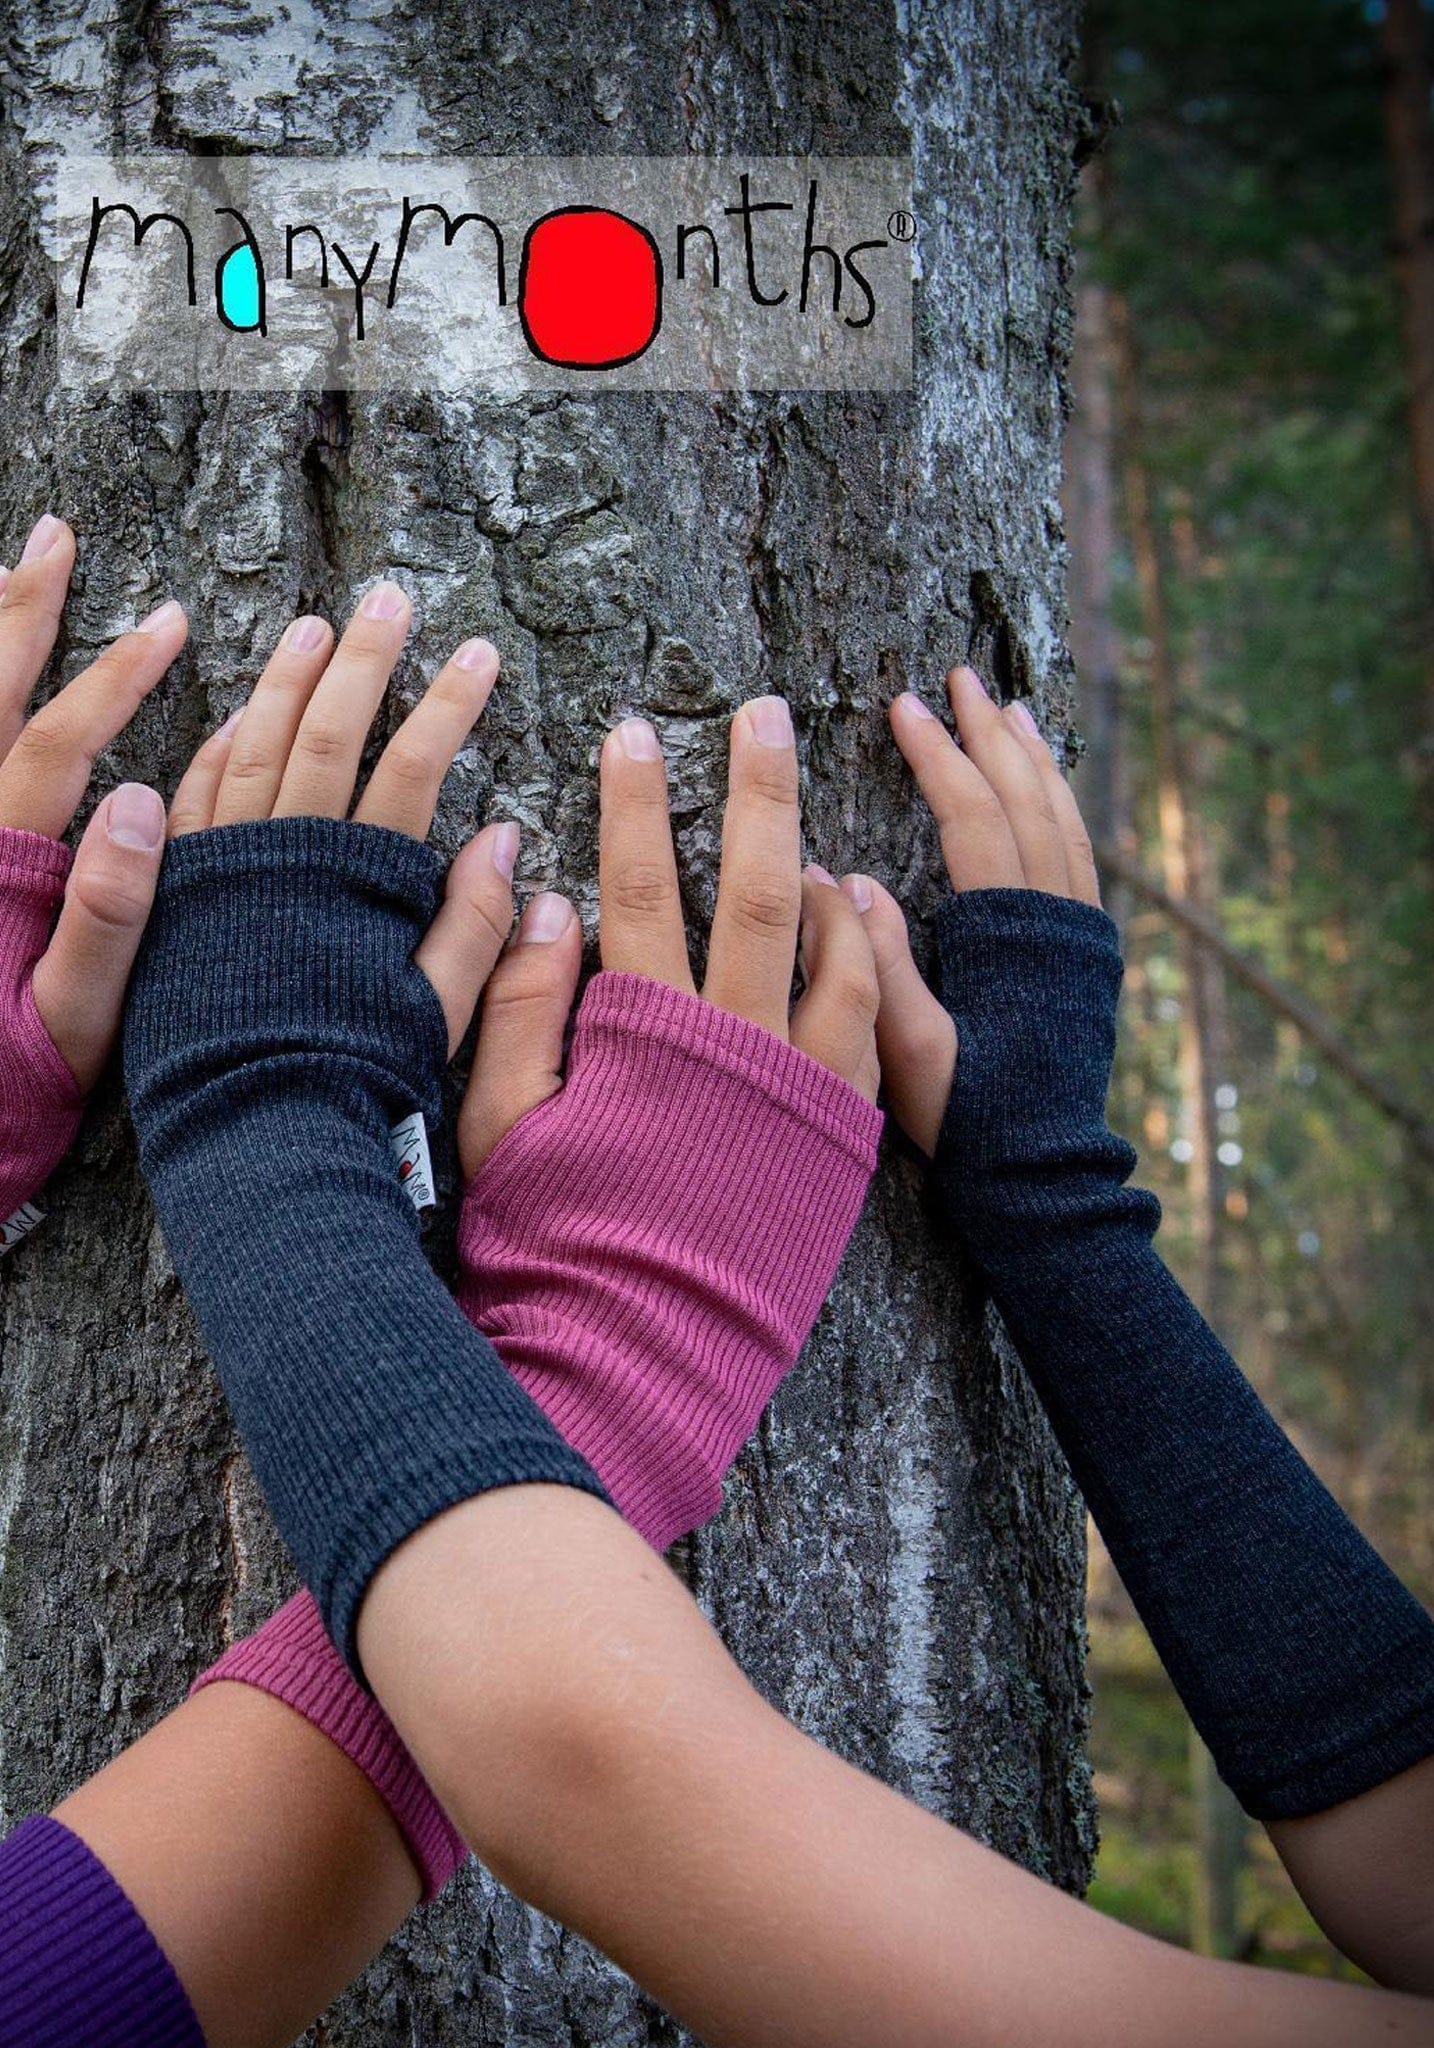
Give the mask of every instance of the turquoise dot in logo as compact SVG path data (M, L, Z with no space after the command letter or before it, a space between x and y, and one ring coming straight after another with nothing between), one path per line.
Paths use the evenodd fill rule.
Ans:
M227 324L240 332L259 329L261 316L260 279L254 251L245 241L232 248L220 263L217 279L220 311Z

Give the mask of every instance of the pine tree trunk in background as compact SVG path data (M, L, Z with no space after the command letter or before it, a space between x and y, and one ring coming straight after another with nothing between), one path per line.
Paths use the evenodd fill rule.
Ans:
M501 645L505 675L476 745L449 783L437 833L451 850L495 797L525 825L522 890L563 882L594 911L594 745L616 714L645 709L666 736L687 899L698 919L711 910L728 712L759 689L787 693L802 737L808 853L832 866L871 865L926 919L937 896L937 849L884 732L884 703L963 657L1067 719L1058 475L1073 144L1073 10L1049 0L971 0L948 7L615 6L253 7L10 0L0 164L0 540L9 551L44 505L65 511L81 533L80 569L57 673L70 674L108 634L171 591L190 608L193 650L100 766L100 788L132 775L170 789L193 744L239 700L281 625L300 608L341 616L370 576L396 572L417 600L406 694L460 636L482 629ZM52 275L41 246L43 196L56 151L236 149L299 153L912 153L923 270L912 395L615 396L499 404L476 397L356 395L342 408L286 396L165 395L118 400L54 388ZM729 1510L683 1559L697 1593L758 1685L816 1735L1061 1884L1087 1877L1093 1826L1083 1746L1083 1516L1017 1367L924 1218L918 1173L893 1147L817 1336L731 1485ZM128 1126L111 1082L51 1195L49 1222L0 1274L0 1792L6 1824L51 1802L179 1699L199 1666L268 1613L290 1582L137 1182ZM617 1973L474 1872L412 1923L322 2026L324 2043L636 2044L679 2040Z
M1111 289L1082 257L1078 266L1075 343L1071 372L1072 409L1066 435L1064 503L1070 550L1069 599L1071 652L1078 675L1086 750L1072 780L1094 845L1115 846L1135 855L1128 756L1121 725L1120 642L1113 602L1116 549L1117 454L1115 429ZM1086 247L1093 245L1101 232L1106 173L1099 156L1083 173L1077 215ZM1105 905L1123 929L1127 910L1125 886L1112 876L1104 888Z
M1179 666L1166 592L1157 519L1145 454L1138 360L1127 301L1112 295L1111 322L1119 411L1126 516L1144 630L1149 646L1149 692L1161 869L1166 893L1203 909L1207 880L1194 818L1188 801L1185 753L1176 719ZM1224 1200L1217 1136L1215 1027L1221 1011L1217 966L1183 924L1174 933L1182 987L1178 1037L1179 1082L1189 1154L1186 1172L1186 1211L1194 1252L1193 1296L1218 1331L1222 1323L1223 1277L1218 1247ZM1189 1736L1189 1758L1196 1822L1196 1863L1191 1932L1192 1946L1202 1953L1229 1956L1239 1948L1238 1880L1245 1838L1244 1816L1192 1725Z
M1431 131L1431 74L1427 21L1422 0L1385 0L1379 32L1383 71L1386 147L1390 177L1411 451L1429 606L1425 632L1425 721L1419 763L1427 858L1434 865L1434 135Z

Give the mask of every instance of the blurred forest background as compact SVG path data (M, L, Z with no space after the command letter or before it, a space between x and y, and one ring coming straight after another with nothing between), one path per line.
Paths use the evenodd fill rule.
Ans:
M1434 1090L1434 157L1430 136L1429 18L1416 0L1095 0L1087 20L1088 92L1113 125L1083 174L1073 412L1068 452L1072 630L1087 751L1076 776L1130 960L1115 1108L1166 1208L1165 1253L1306 1453L1421 1598L1434 1601ZM1201 1948L1324 1973L1342 1969L1298 1904L1268 1844L1222 1793L1098 1544L1091 1583L1094 1749L1103 1833L1094 1901L1134 1923Z

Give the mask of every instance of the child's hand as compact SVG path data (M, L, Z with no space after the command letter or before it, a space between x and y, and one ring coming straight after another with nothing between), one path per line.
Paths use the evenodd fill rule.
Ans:
M85 792L97 754L117 735L178 653L188 629L180 606L168 602L116 642L27 721L25 708L53 649L75 555L75 538L65 523L47 516L36 525L14 572L0 571L0 1222L39 1188L72 1142L83 1096L99 1076L117 1030L125 989L153 897L163 842L163 804L154 790L123 784L98 805L73 860L60 839Z
M425 840L445 775L490 695L499 670L497 652L485 639L468 640L455 651L385 748L357 805L353 797L364 743L407 635L412 610L405 592L390 582L370 589L335 649L331 627L317 615L297 618L286 631L241 714L200 748L171 803L169 830L172 839L217 826L292 816L347 817ZM450 1054L468 1026L478 995L512 923L511 878L518 848L518 826L508 822L490 824L462 849L449 872L444 902L414 957L438 995L448 1025Z
M724 819L722 864L701 998L787 1041L875 1101L879 1077L875 1031L877 972L861 919L821 867L801 868L798 766L789 713L783 700L768 697L742 707L731 727L729 796ZM506 1131L560 1087L564 1028L581 965L581 930L575 911L562 897L545 893L529 905L487 989L475 1063L458 1128L464 1177L472 1177ZM657 734L648 722L634 717L609 733L601 754L600 944L603 969L651 978L694 995L669 817L665 768ZM799 937L807 988L793 1007L789 996Z
M949 877L957 892L995 888L1033 889L1099 906L1099 891L1091 845L1073 796L1024 704L997 709L972 669L956 667L946 679L961 746L913 693L903 694L890 708L894 736L936 819ZM881 992L876 1032L883 1084L895 1118L924 1152L933 1155L958 1056L955 1025L920 974L911 953L903 911L889 892L867 875L847 875L841 886L860 911L874 953Z
M658 736L647 722L631 718L607 737L601 765L600 930L603 970L584 991L563 1076L563 1032L581 962L579 919L561 896L537 898L490 982L459 1137L469 1185L459 1231L460 1305L564 1436L589 1462L628 1521L659 1550L719 1509L723 1476L815 1322L860 1209L878 1148L875 964L857 911L822 869L800 870L798 765L787 706L770 697L744 706L734 720L721 872L702 994L691 976ZM808 986L794 1007L789 994L800 934Z

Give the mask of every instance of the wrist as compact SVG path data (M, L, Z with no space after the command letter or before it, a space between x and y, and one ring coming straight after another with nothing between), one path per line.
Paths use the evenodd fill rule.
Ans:
M413 1759L377 1701L357 1684L328 1636L312 1597L306 1592L294 1596L255 1633L232 1645L190 1688L191 1695L221 1680L246 1684L286 1704L326 1735L367 1777L390 1812L421 1876L426 1900L436 1896L468 1856L466 1845L438 1804Z
M0 827L0 1225L41 1188L72 1143L82 1109L83 1093L36 1009L33 991L33 968L47 946L70 869L72 855L61 842L30 831Z

